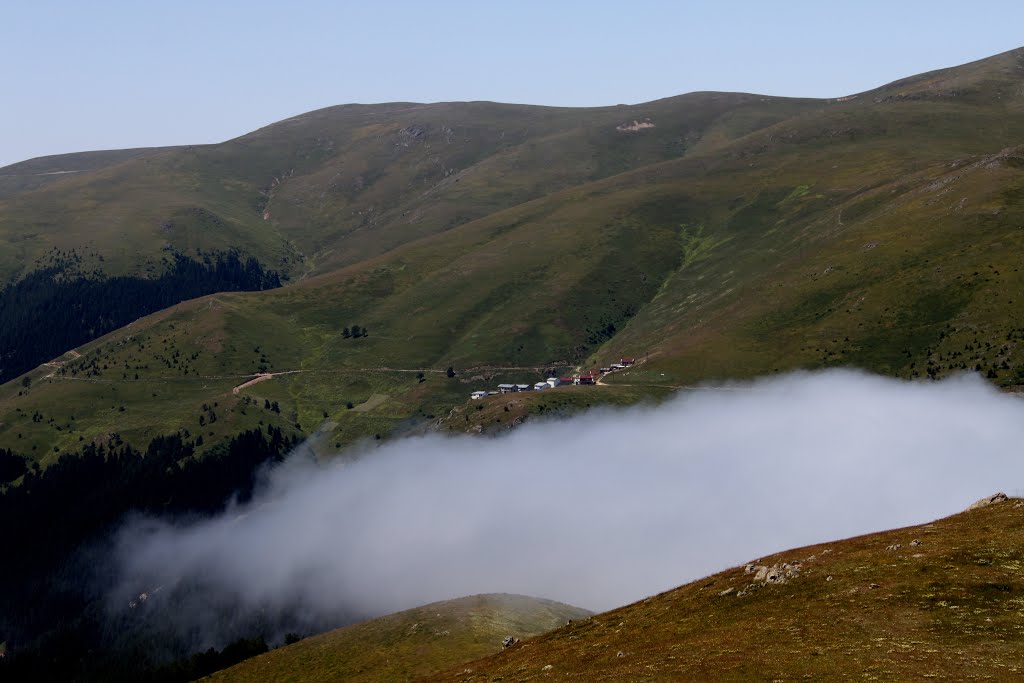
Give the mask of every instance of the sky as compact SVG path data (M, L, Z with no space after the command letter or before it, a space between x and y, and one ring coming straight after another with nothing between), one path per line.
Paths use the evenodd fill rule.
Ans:
M910 382L843 370L788 375L715 389L680 393L661 405L594 410L567 420L532 421L498 438L429 436L396 440L318 463L299 452L273 471L252 501L210 518L183 522L141 518L127 522L111 555L116 570L98 573L122 578L108 595L115 619L143 592L161 597L147 606L174 605L160 622L189 634L206 634L192 648L222 647L227 641L219 614L317 614L326 624L342 615L374 616L462 595L509 592L548 598L595 610L610 609L765 555L860 534L924 523L956 513L999 490L1016 497L1024 491L1024 465L1018 445L1024 440L1024 402L969 374L938 382ZM793 551L789 559L806 559L808 552Z
M219 142L296 114L331 105L355 102L482 100L568 106L630 104L700 90L744 91L783 96L835 97L865 90L922 71L961 64L1023 45L1024 4L1016 0L899 0L820 1L568 0L557 2L406 1L352 2L301 0L293 2L181 0L175 2L10 0L4 4L0 29L0 73L4 86L0 107L0 166L43 155L85 150Z

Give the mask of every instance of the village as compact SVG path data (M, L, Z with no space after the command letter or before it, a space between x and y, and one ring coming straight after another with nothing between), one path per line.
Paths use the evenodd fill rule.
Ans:
M590 370L584 373L575 374L568 377L551 377L533 384L504 383L497 386L496 390L483 390L475 391L470 394L470 400L478 400L490 396L502 394L546 390L565 385L596 385L601 377L626 368L635 364L635 358L621 358L619 363L614 363L608 366Z

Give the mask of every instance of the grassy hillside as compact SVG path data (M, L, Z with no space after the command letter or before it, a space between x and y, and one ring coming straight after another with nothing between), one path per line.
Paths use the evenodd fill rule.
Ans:
M644 680L763 681L774 680L919 680L1018 679L1023 671L1020 656L1024 638L1019 624L1022 595L1024 502L1012 499L924 525L787 551L734 568L636 603L571 624L487 658L453 666L449 672L425 678L432 681L557 680L599 681Z
M913 379L975 370L1006 387L1024 378L1021 253L1024 206L1024 52L1018 50L968 65L917 76L843 100L791 100L738 94L698 93L633 107L575 110L478 103L336 107L296 117L222 145L173 150L133 159L0 202L0 236L25 228L11 217L35 216L49 227L34 234L70 238L79 225L96 245L128 228L139 210L171 228L136 231L117 244L132 259L168 242L181 249L238 244L292 273L294 284L268 292L214 295L156 314L75 351L81 356L32 372L27 390L19 381L0 387L0 445L44 460L79 440L101 439L114 430L142 439L182 425L214 439L260 419L318 435L326 447L432 427L477 390L636 355L643 365L608 379L621 393L581 394L580 405L623 395L633 400L709 380L846 364ZM83 207L66 224L42 219L70 202ZM204 406L215 403L218 422L198 424ZM257 372L282 373L233 392ZM344 336L353 324L369 330L369 336ZM110 267L135 267L112 252Z
M100 257L109 273L141 272L168 247L187 253L234 247L296 277L359 261L394 247L557 190L684 154L706 137L728 139L785 118L810 106L810 102L734 94L694 94L637 106L575 109L480 103L345 105L294 117L224 144L122 153L118 164L113 153L104 153L89 171L62 175L44 187L0 195L0 239L7 244L8 259L0 260L0 278L15 274L54 248ZM0 171L17 179L36 168L63 168L59 159L27 161ZM635 131L617 128L656 118L657 127Z
M134 158L154 155L172 148L139 148L136 149L92 151L57 155L35 158L0 168L0 199L37 189L61 180L64 176L102 169Z
M552 601L507 594L474 596L436 603L390 615L309 638L253 658L203 679L210 682L285 681L410 681L471 659L500 651L504 637L529 638L590 615L587 611Z

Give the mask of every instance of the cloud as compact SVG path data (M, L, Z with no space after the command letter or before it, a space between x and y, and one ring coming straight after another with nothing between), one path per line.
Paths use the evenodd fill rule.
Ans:
M961 510L976 499L999 490L1019 491L1024 470L1018 444L1024 443L1024 404L970 375L937 383L910 383L845 371L795 375L685 394L657 406L594 411L566 420L530 423L499 438L429 436L399 440L350 458L321 463L299 455L270 473L265 486L252 503L215 518L184 526L154 520L135 520L121 532L116 561L125 583L170 587L197 581L244 608L297 609L316 615L382 614L441 599L483 592L512 592L546 597L597 610L615 607L759 556L792 547L931 520Z

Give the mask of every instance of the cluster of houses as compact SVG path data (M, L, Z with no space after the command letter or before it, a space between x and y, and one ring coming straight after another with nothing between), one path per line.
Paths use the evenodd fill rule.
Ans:
M469 397L474 400L481 399L490 395L545 390L568 384L577 385L595 385L599 377L636 364L634 358L622 358L619 363L614 363L607 367L603 367L567 377L560 378L552 377L534 384L499 384L496 390L489 391L483 390L473 392Z

